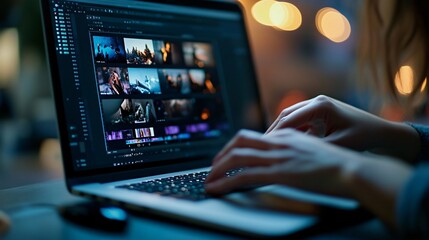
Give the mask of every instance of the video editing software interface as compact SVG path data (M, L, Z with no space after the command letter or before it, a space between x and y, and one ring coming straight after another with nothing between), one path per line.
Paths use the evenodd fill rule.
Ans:
M65 104L66 118L74 168L76 170L86 170L146 163L181 157L188 157L206 152L210 145L231 135L231 114L224 83L240 76L246 76L236 59L249 57L246 48L242 46L246 36L242 27L240 14L216 10L198 9L180 6L165 6L161 4L125 1L83 1L51 0L49 5L51 16L59 74L59 79Z

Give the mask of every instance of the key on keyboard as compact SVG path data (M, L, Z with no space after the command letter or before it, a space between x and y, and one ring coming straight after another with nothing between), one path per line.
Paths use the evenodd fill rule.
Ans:
M143 192L161 194L159 195L167 196L196 201L207 199L212 196L207 195L204 188L204 184L209 171L200 172L187 174L164 178L151 180L138 183L117 186L117 188L121 188L131 190ZM242 171L241 169L231 171L226 174L227 176L231 176L236 174Z

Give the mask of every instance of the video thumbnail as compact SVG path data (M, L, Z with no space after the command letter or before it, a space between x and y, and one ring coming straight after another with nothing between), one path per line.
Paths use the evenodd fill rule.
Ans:
M138 68L129 68L128 70L129 74L130 94L136 95L143 94L161 94L160 82L158 76L158 72L156 69Z
M183 64L181 49L179 44L170 42L168 41L154 41L155 59L156 64L170 65L175 64L173 65L178 65Z
M129 77L127 68L111 67L99 67L96 71L100 94L103 95L122 95L130 93L130 88Z
M207 123L198 123L196 124L191 124L186 126L186 132L189 133L194 133L205 132L211 129Z
M208 99L199 99L195 104L195 115L197 119L205 121L210 121L216 119L223 118L224 116L225 115L221 98L212 98Z
M155 136L154 129L155 128L152 127L148 128L141 128L135 129L135 132L136 138L142 138L153 137Z
M170 120L187 119L192 117L194 110L194 104L195 100L193 99L173 99L171 100L167 100L163 101L164 107L164 115L166 120Z
M104 119L105 123L116 124L124 124L147 123L153 123L157 121L157 118L153 101L152 100L134 99L126 99L122 100L114 99L106 99L102 101L103 107L103 111Z
M175 135L180 133L180 127L175 125L171 125L173 126L167 126L164 128L166 136L167 135Z
M94 58L96 63L126 63L126 59L125 55L124 46L122 40L123 39L119 37L99 36L93 36Z
M121 140L126 139L130 139L134 138L132 131L133 130L128 129L126 130L114 131L106 132L106 140L108 141Z
M160 122L165 121L165 106L162 100L153 100L155 110L157 117L157 121Z
M186 42L184 43L183 44L183 49L185 64L189 66L194 66L202 68L205 67L213 67L215 64L214 58L211 45L207 43Z
M188 73L186 70L180 69L160 69L159 71L159 75L162 81L164 88L164 93L176 93L187 94L191 92L190 84L189 80Z
M155 54L152 40L145 39L125 38L124 39L126 51L126 58L127 64L135 64L150 65L155 64Z
M155 109L152 100L142 100L138 99L140 100L135 100L135 113L134 111L135 117L135 123L152 123L156 122L157 119Z
M191 85L192 92L201 93L209 93L213 94L217 92L217 87L212 79L212 78L211 74L201 69L193 69L189 70L189 77Z

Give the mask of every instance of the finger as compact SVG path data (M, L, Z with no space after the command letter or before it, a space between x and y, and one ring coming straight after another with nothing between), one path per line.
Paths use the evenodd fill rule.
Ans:
M274 150L268 151L264 151L253 149L239 148L233 150L230 152L216 164L213 167L210 174L206 177L206 182L210 182L225 176L226 172L234 169L241 168L259 166L267 166L278 163L283 159L284 155L287 155L285 150L281 150L275 151Z
M323 115L327 113L322 109L314 105L318 103L311 102L313 103L308 104L286 116L279 120L279 123L275 126L271 132L284 128L293 128L298 129L302 131L305 131L312 126L312 122L315 121L319 122L323 120Z
M281 139L283 144L284 143L285 143L286 138L293 136L293 135L303 133L293 128L283 128L272 132L268 135L264 135L263 138L266 139Z
M310 103L311 100L305 100L307 101L300 102L285 109L281 112L277 118L271 125L265 133L266 134L270 133L279 123L283 117L284 117L301 108Z
M258 167L254 168L248 169L234 176L221 178L214 182L208 183L204 186L207 192L213 194L225 194L241 187L249 186L254 185L264 185L271 184L275 183L277 177L275 173L274 175L273 167Z
M215 164L222 158L230 151L235 148L253 148L257 149L266 150L270 148L270 144L268 142L261 140L262 134L260 133L248 130L242 130L237 134L236 134L234 138L215 156L213 160L213 164Z
M326 125L325 120L321 119L316 119L312 121L311 122L307 128L305 129L305 133L311 135L316 136L321 138L326 136L327 129Z
M332 144L344 147L349 148L360 151L364 151L367 148L366 141L361 142L361 141L356 140L362 138L357 134L353 133L351 129L346 129L344 130L335 132L326 136L324 140L327 142L332 143Z

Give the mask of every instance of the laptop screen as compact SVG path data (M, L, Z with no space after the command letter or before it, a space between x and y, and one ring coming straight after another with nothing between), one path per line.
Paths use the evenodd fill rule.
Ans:
M51 15L45 17L55 96L59 113L61 138L66 138L73 171L81 172L97 169L128 167L143 167L148 164L161 163L166 160L181 161L194 157L214 154L238 128L260 126L257 93L247 42L242 16L239 11L202 8L188 6L132 1L84 0L50 0L45 7Z

